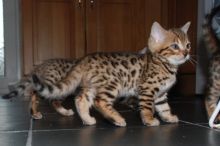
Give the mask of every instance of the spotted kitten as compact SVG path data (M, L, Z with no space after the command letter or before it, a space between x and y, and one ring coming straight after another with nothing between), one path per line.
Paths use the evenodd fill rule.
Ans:
M17 96L23 97L27 99L30 99L31 103L31 109L32 117L35 119L41 119L42 115L38 110L39 97L33 88L31 78L32 74L35 74L42 78L45 82L52 84L54 84L59 81L63 79L66 75L67 76L70 71L77 62L78 60L58 59L50 59L35 67L34 68L32 72L25 77L23 78L19 81L11 92L2 96L2 98L6 99L10 99ZM74 114L74 112L70 109L66 109L61 105L62 101L63 100L53 100L52 103L53 106L57 112L65 116L70 116Z
M31 75L34 74L38 75L40 78L46 82L50 82L50 84L55 84L68 75L68 74L71 70L76 64L79 60L75 59L76 60L72 59L71 60L67 59L52 59L44 61L42 64L40 64L34 67L33 71L25 77L20 80L13 88L12 91L7 94L3 95L2 98L6 99L10 99L17 96L23 97L27 99L31 98L30 102L31 108L32 117L35 119L40 119L42 118L42 114L38 111L39 97L37 93L33 88L31 80ZM52 100L52 105L56 111L62 115L66 116L70 116L74 114L74 112L70 109L66 109L61 105L62 101L63 100ZM147 50L147 48L144 48L137 53L141 54L144 54ZM126 103L124 100L124 104L128 104L127 100Z
M137 96L139 101L140 114L143 124L151 126L160 125L159 120L154 117L154 111L157 111L162 120L173 123L174 122L179 122L177 116L173 115L167 102L167 93L174 83L175 83L177 70L179 65L182 64L189 59L190 43L187 36L187 33L190 23L186 23L183 27L166 30L161 27L158 22L154 22L151 29L150 37L148 41L148 48L150 52L143 55L116 53L97 53L85 56L64 79L60 80L56 85L44 82L36 75L32 76L35 89L37 90L39 94L47 98L59 99L73 92L78 86L82 87L81 93L76 97L75 102L77 110L84 124L88 125L92 125L96 123L95 118L90 116L89 108L95 107L104 117L118 126L126 126L125 120L113 107L114 103L118 98L123 96L128 97L133 96Z
M207 88L205 100L205 103L208 116L210 118L211 115L216 107L218 101L220 96L220 41L215 32L212 26L213 17L217 15L216 14L220 12L220 6L217 7L212 9L211 13L207 15L205 20L206 20L203 26L204 40L205 38L207 51L211 54L211 58L209 64L209 72ZM218 119L220 122L220 116L219 114Z

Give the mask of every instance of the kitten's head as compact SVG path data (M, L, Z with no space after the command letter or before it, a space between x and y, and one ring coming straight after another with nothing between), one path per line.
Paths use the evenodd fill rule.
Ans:
M189 59L190 55L189 53L191 48L190 42L187 35L187 32L189 28L190 24L190 22L188 22L183 26L180 28L176 28L168 30L166 30L160 26L160 24L156 22L154 22L151 29L151 33L148 41L148 45L149 49L153 54L158 54L156 55L160 56L165 59L171 64L175 65L179 65L185 62L185 61Z

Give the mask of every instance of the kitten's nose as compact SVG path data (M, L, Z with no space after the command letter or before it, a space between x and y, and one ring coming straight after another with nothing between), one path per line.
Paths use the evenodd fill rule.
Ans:
M188 54L188 52L186 51L183 53L184 55L185 58Z
M188 55L188 51L187 50L183 50L182 53L184 56L185 57Z

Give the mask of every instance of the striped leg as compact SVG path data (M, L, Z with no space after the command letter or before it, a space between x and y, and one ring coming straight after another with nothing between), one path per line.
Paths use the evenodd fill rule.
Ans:
M205 101L206 110L208 115L208 118L210 118L212 114L215 109L218 102L220 96L220 92L214 88L214 86L210 87L209 86L209 90L206 96ZM220 121L220 115L217 117L218 121Z
M89 100L93 98L94 98L94 92L93 90L89 90L83 89L82 93L75 99L76 110L77 108L78 113L82 120L85 125L92 125L96 124L96 121L94 117L91 117L90 112L90 110L91 104Z
M219 66L219 59L213 58L212 62L210 62L209 75L208 81L206 94L205 101L205 105L209 120L216 107L220 96L220 83ZM216 122L219 122L220 120L220 113L217 117Z
M60 114L64 116L72 116L74 113L72 109L67 109L63 107L61 103L63 102L58 100L53 100L52 103L53 106L56 111Z
M94 104L97 110L107 119L114 123L115 125L120 126L126 126L126 123L124 119L113 107L113 102L115 99L115 95L112 95L115 93L108 91L103 91L105 92L100 92L95 99Z
M159 120L158 119L154 117L154 101L152 92L147 91L143 92L143 90L139 96L139 103L140 113L142 120L143 124L145 125L152 126L156 126L160 124ZM148 93L145 93L146 92Z
M156 110L163 121L171 123L177 123L179 121L177 116L172 114L171 113L170 107L167 102L167 94L162 95L164 96L158 97L155 101L155 110Z
M38 119L42 119L43 116L42 116L41 112L38 111L38 107L39 101L37 96L34 92L31 97L31 110L32 118L38 120Z

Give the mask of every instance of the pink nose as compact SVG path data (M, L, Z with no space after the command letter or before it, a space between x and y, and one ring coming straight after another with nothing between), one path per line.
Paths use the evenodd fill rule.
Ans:
M183 54L185 58L188 54L188 53L186 50Z
M181 52L184 56L185 57L188 55L188 51L186 50L182 50Z

